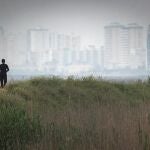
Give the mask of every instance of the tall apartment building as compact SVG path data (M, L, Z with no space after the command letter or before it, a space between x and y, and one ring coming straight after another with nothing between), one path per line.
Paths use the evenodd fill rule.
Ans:
M5 36L3 27L0 27L0 56L4 58L5 57L6 57L5 43Z
M51 31L49 37L50 49L52 49L53 53L53 60L60 66L67 65L78 61L79 59L79 53L81 45L81 41L80 36L77 36L73 34L67 35L68 34L63 34L52 32Z
M5 35L6 41L6 54L7 58L6 56L7 61L11 68L16 68L20 67L24 65L26 65L26 59L27 55L26 54L26 35L22 33L16 33L18 34L11 33L9 33Z
M49 37L50 48L53 49L57 50L59 51L64 49L75 50L80 50L81 46L81 40L80 36L76 36L72 34L72 35L63 34L52 32L50 32Z
M136 24L129 24L128 26L124 26L120 24L116 23L105 26L105 42L104 61L104 67L108 69L120 69L129 68L134 69L141 68L145 66L145 61L144 63L145 57L144 43L143 32L143 27L140 26Z
M36 69L40 70L45 69L43 68L44 64L45 63L50 60L51 60L51 53L49 43L49 33L48 29L38 28L34 28L36 29L30 29L29 28L27 37L28 49L28 60Z
M147 69L150 70L150 24L148 28L147 39Z
M105 43L104 60L104 67L108 69L124 68L124 67L128 66L128 53L129 49L128 48L128 31L126 27L117 23L115 23L107 26L105 26Z
M130 68L134 69L141 68L145 68L146 66L146 50L144 48L144 38L143 27L138 25L134 23L133 24L129 24L128 27L128 33L129 49L129 64Z

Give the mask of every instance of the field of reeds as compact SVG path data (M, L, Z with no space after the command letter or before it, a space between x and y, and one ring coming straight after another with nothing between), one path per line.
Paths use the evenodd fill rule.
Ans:
M4 89L0 89L0 149L3 150L150 150L150 80L144 82L140 81L127 83L108 82L101 79L95 79L92 77L77 79L70 77L67 79L63 79L55 77L51 77L49 78L38 78L25 81L18 81L11 83Z

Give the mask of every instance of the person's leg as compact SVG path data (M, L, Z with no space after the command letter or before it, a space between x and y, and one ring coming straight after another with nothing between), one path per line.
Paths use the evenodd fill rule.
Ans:
M6 85L7 81L7 75L5 75L4 78L4 87Z
M1 86L3 89L3 82L1 78Z
M3 77L1 77L1 86L3 89Z
M2 88L2 77L0 73L0 82Z

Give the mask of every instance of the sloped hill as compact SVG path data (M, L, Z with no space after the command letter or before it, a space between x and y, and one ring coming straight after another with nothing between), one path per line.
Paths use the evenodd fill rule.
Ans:
M69 78L65 80L55 77L49 78L38 78L26 81L11 83L4 89L0 89L0 146L3 149L27 149L31 150L36 149L44 150L48 149L57 150L125 150L135 149L137 150L150 149L150 85L147 81L143 83L140 81L127 84L123 83L107 82L100 79L95 79L91 77L87 78L77 79Z

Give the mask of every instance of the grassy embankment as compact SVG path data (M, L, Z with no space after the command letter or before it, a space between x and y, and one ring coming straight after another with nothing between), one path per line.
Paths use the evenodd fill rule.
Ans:
M54 77L52 78L42 78L19 82L9 84L4 90L0 88L0 149L5 150L63 150L150 150L150 82L138 82L125 84L121 83L112 83L101 80L97 80L92 78L75 79L69 78L65 80Z

